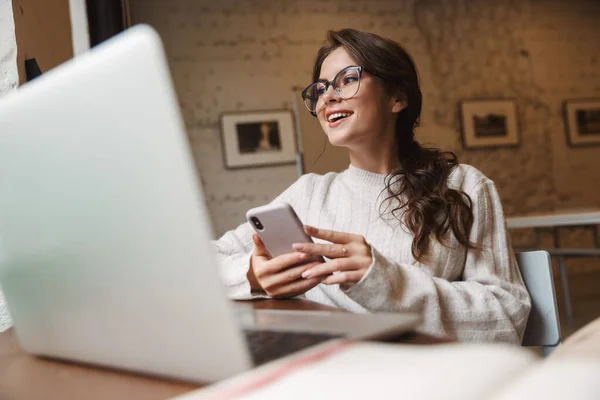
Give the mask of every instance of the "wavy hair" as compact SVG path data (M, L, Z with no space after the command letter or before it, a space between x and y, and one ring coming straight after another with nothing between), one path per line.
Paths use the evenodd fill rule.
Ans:
M313 67L313 83L319 79L322 64L326 57L339 47L343 47L353 59L369 73L380 80L388 94L406 102L406 107L399 113L395 128L397 155L401 165L386 176L386 201L397 199L390 212L407 227L413 236L411 251L414 258L418 261L425 262L432 237L445 246L445 236L450 229L458 242L470 250L477 247L468 240L473 223L472 201L468 195L462 191L449 188L447 184L448 176L459 163L454 153L420 145L414 138L414 129L419 126L422 104L422 95L419 85L418 74L414 63L408 52L397 43L374 34L350 29L345 29L338 31L328 31L326 43L319 50Z

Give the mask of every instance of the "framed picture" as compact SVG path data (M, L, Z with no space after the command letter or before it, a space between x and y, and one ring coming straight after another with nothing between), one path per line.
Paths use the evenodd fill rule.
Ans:
M468 148L507 147L519 145L519 139L517 109L517 103L515 99L474 99L460 102L460 115L462 135L464 146Z
M590 99L577 99L564 101L565 122L569 146L600 145L600 98Z
M221 115L221 130L224 158L226 168L238 168L292 163L296 163L296 143L293 120L291 112L286 110L276 110L274 111L263 111L236 113L225 113Z

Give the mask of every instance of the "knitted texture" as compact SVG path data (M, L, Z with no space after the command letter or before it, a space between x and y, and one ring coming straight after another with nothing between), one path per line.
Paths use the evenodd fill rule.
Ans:
M335 285L319 285L304 294L305 299L357 313L376 312L414 312L422 315L423 322L419 330L436 335L446 336L463 341L501 341L520 344L530 309L530 299L519 271L507 234L501 202L493 182L475 168L464 164L458 166L448 177L448 187L462 190L469 195L473 203L474 222L470 234L470 241L478 244L478 250L467 250L449 233L442 244L435 240L431 241L426 264L417 262L411 254L412 236L404 225L388 211L395 205L386 200L385 176L356 168L352 166L341 173L315 174L304 175L273 201L290 203L304 223L320 228L363 235L372 248L372 263L362 280L346 291ZM219 259L221 272L230 297L234 299L251 299L250 286L246 277L253 248L251 225L244 223L234 230L226 233L214 244Z

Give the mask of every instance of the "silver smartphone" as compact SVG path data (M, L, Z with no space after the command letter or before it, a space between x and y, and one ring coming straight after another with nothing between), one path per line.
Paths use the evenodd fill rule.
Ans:
M295 252L292 246L293 243L305 243L313 241L311 237L305 233L303 224L291 206L286 203L281 203L277 204L271 204L250 209L246 214L247 220L261 239L272 258L283 254ZM324 262L323 258L319 256L315 256L304 261L309 262L315 261Z

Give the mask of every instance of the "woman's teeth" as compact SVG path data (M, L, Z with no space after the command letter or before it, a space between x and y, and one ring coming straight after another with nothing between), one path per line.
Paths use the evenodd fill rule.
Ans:
M350 114L351 113L340 112L339 113L335 113L331 114L328 118L328 122L334 122L342 118L348 117Z

